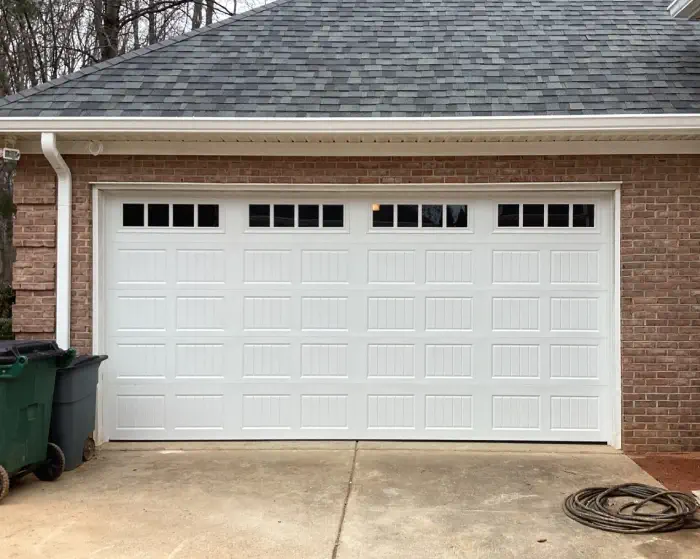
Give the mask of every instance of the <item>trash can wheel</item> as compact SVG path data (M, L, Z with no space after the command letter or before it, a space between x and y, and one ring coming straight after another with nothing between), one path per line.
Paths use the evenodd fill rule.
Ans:
M52 443L48 443L47 452L47 459L34 473L37 478L42 481L55 481L62 475L65 469L65 456L60 447Z
M10 485L10 479L8 473L4 467L0 466L0 501L2 501L7 495L9 491Z
M96 453L96 444L93 437L88 437L84 442L82 458L84 462L88 462L94 458Z

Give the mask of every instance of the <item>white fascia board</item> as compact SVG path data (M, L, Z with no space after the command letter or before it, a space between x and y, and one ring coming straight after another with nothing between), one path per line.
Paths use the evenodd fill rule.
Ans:
M101 155L147 155L170 156L182 155L215 156L445 156L579 155L642 154L700 154L700 140L647 140L541 141L534 138L530 141L471 141L467 142L443 141L433 142L413 141L376 142L370 140L362 142L280 141L276 142L236 141L198 141L194 138L183 141L170 141L108 140L99 142ZM58 144L62 154L91 154L91 142L85 140L79 141L61 140ZM17 142L16 147L24 154L42 153L39 143L29 140Z
M196 134L201 133L254 134L418 134L480 134L521 133L525 134L566 133L662 133L682 133L700 130L700 114L649 115L545 116L435 118L431 117L411 118L229 118L171 118L167 117L139 118L105 117L0 117L0 133L39 133L43 132L64 133L159 133Z
M673 0L673 2L669 5L668 10L672 17L682 19L700 19L700 0Z

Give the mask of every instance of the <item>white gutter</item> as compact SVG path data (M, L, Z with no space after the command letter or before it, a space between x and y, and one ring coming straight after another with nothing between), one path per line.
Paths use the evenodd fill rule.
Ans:
M483 117L355 118L253 118L141 117L137 118L107 117L0 117L0 133L41 133L47 131L58 133L169 133L186 134L209 133L252 134L317 134L330 133L335 134L352 133L383 134L516 133L623 132L656 133L667 132L676 133L700 131L700 113L688 114L660 115L632 115Z
M61 348L66 349L70 348L71 292L71 215L72 193L72 178L70 170L57 149L56 134L44 131L41 135L41 145L43 153L57 174L57 231L56 250L57 254L56 273L56 341Z
M674 0L667 8L671 16L675 18L692 19L696 19L700 18L700 0Z

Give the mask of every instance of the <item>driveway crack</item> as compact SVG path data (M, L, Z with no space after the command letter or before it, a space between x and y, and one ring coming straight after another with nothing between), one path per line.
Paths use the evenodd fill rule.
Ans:
M348 480L346 493L342 509L337 532L335 541L331 557L331 559L336 559L337 557L339 546L341 541L342 531L345 519L346 512L348 504L353 488L359 442L356 439L355 443L353 457L350 474Z

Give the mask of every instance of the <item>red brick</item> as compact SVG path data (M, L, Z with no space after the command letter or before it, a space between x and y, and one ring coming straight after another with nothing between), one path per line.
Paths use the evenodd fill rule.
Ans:
M73 277L72 324L73 342L81 351L91 348L92 308L91 183L99 181L125 181L315 183L357 184L531 182L622 181L621 276L622 281L623 447L629 453L700 451L700 423L697 366L700 361L700 249L700 155L620 155L616 156L410 157L344 157L322 158L288 157L250 157L72 156L66 158L73 173ZM17 336L47 336L53 333L55 257L55 175L43 156L29 155L23 157L16 176L14 197L19 209L14 231L17 254L14 283L18 291L14 313ZM648 432L639 428L639 424L649 425ZM667 428L671 420L677 427Z

